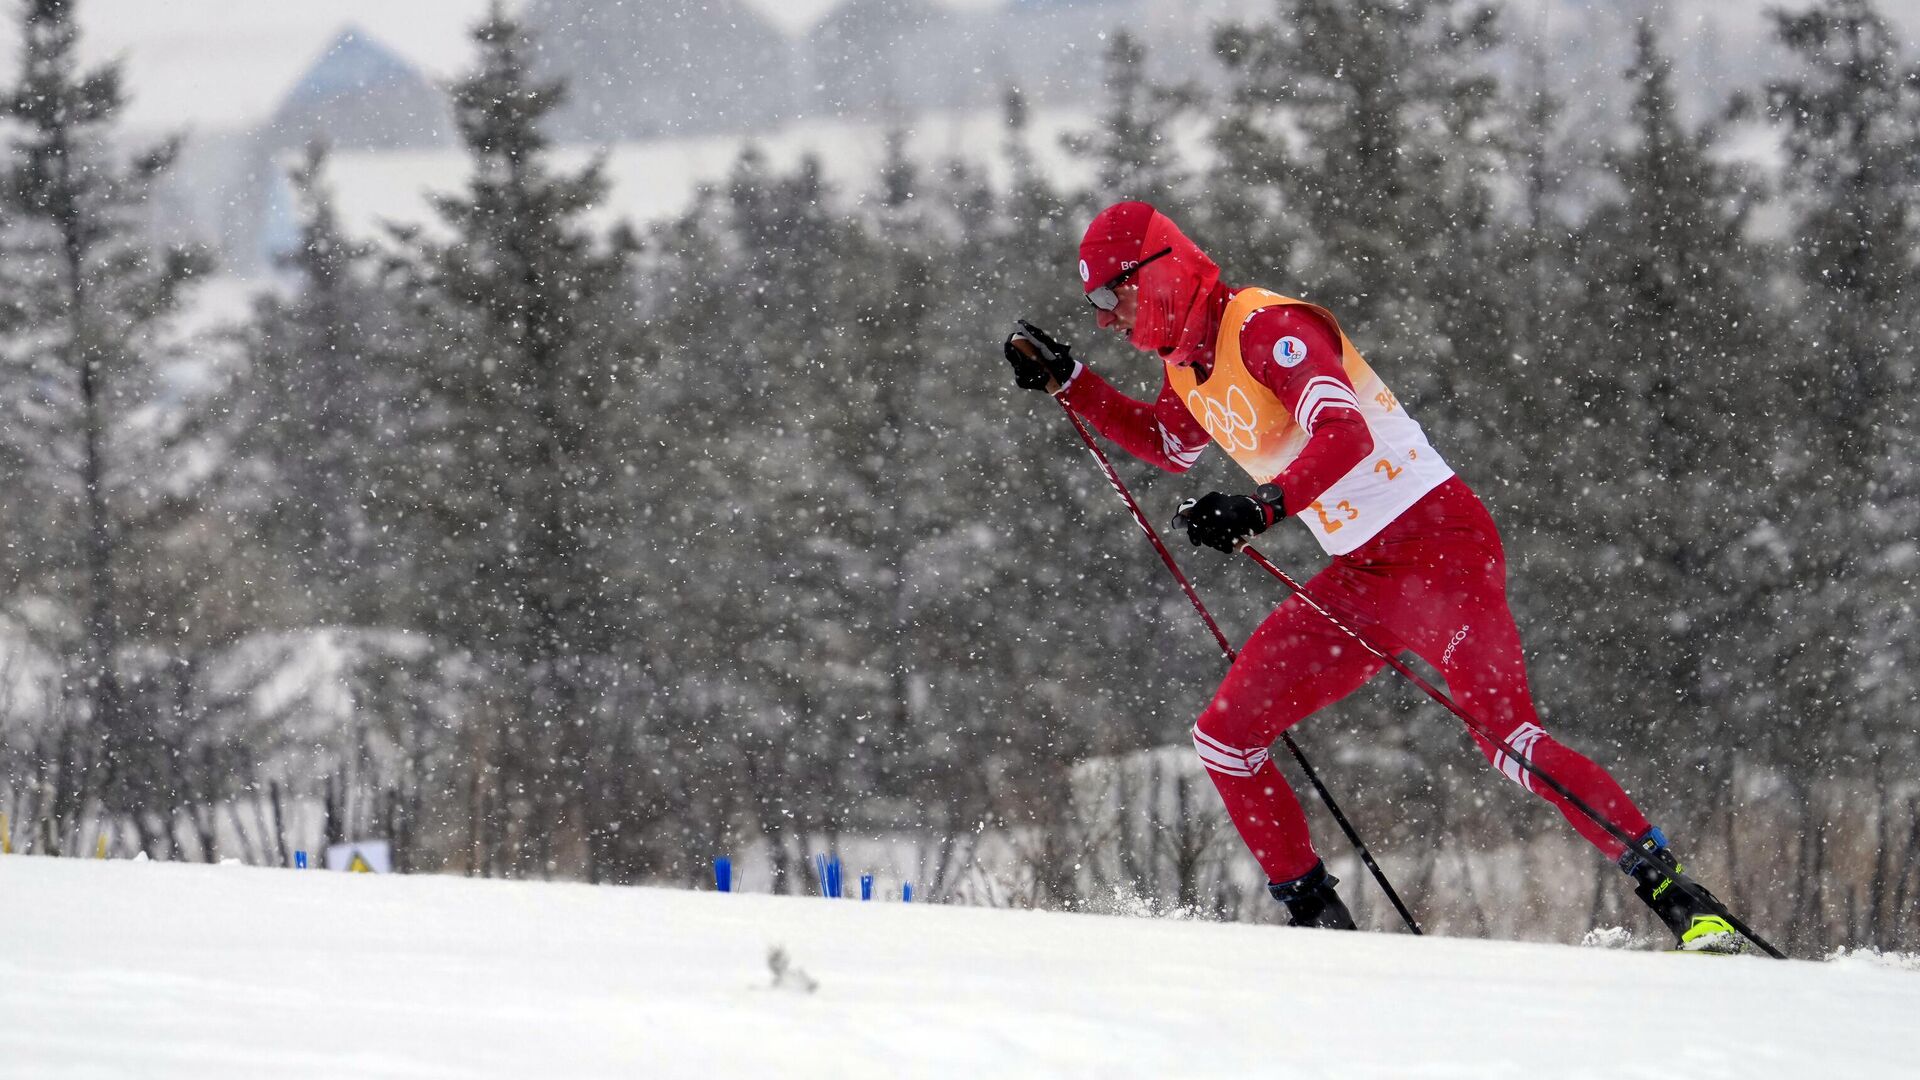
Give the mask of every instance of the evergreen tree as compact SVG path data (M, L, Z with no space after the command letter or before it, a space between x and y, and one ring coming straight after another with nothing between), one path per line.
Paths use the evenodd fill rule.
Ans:
M1861 469L1883 449L1884 422L1899 420L1890 391L1914 366L1906 301L1920 273L1909 256L1920 228L1915 192L1920 180L1920 68L1901 56L1893 30L1868 0L1824 0L1804 13L1774 13L1779 40L1805 64L1805 75L1772 85L1767 96L1771 115L1784 130L1790 175L1799 210L1795 236L1804 278L1811 286L1812 328L1832 355L1831 376L1807 388L1821 420L1838 432L1838 447L1849 469Z
M1020 246L1016 254L1023 260L1032 249L1045 245L1045 250L1071 249L1078 236L1070 237L1069 207L1036 163L1030 143L1031 107L1024 93L1016 87L1006 89L1001 108L1005 133L1003 151L1011 177L997 216L987 219L999 225L999 229L976 227L969 234L983 240L998 236L1016 238ZM1003 262L996 260L983 263L1005 276L1012 268ZM1024 261L1012 265L1024 268Z
M1271 22L1226 25L1216 34L1216 51L1229 75L1226 115L1214 132L1220 184L1241 190L1249 208L1298 218L1307 243L1293 265L1311 265L1313 294L1335 304L1351 322L1432 345L1435 314L1422 311L1462 292L1455 280L1492 215L1490 183L1507 164L1506 151L1491 131L1498 84L1484 68L1487 51L1499 41L1495 7L1470 0L1277 0ZM1252 231L1264 224L1256 218L1235 223Z
M494 678L479 736L500 741L479 747L476 789L488 808L475 822L476 869L551 867L553 846L584 837L594 825L582 811L584 776L600 724L619 722L602 708L624 605L606 590L611 578L605 558L621 522L615 487L627 438L620 408L633 359L633 237L622 227L597 236L583 220L607 188L599 162L570 175L554 171L542 124L564 97L560 84L534 82L528 68L531 45L523 29L497 6L474 31L478 68L452 88L455 115L473 170L469 190L433 200L443 234L403 229L395 237L394 280L404 294L420 298L413 317L429 330L429 347L414 360L421 395L413 405L414 476L382 511L396 528L426 527L434 556L418 577L417 618L439 638L478 657Z
M398 866L423 869L444 864L453 801L448 790L462 715L452 703L459 689L455 651L424 635L410 634L412 580L424 571L423 530L398 528L387 509L410 478L408 405L417 399L413 357L433 351L423 326L381 287L374 247L345 234L327 181L328 149L317 140L288 169L300 225L296 243L275 260L285 276L257 299L241 342L249 364L235 410L240 429L229 470L250 481L224 511L234 530L258 542L237 547L227 558L245 567L263 602L252 614L256 636L226 662L265 678L296 662L294 654L319 650L334 661L312 691L259 722L235 702L231 728L261 759L254 781L320 797L329 810L325 828L343 838L360 828L389 836ZM375 808L371 819L345 817L354 808Z
M926 360L924 239L917 222L926 203L919 172L899 131L888 135L871 211L849 214L811 157L782 174L751 149L738 160L719 214L727 257L696 270L724 287L712 302L677 317L724 332L724 349L675 349L691 383L704 468L695 501L728 507L727 529L687 560L697 576L687 586L710 596L717 581L744 602L719 622L729 662L745 665L757 687L718 733L708 728L700 736L725 740L749 827L770 844L779 888L805 890L804 875L794 872L817 835L831 837L859 824L863 807L834 794L861 790L897 806L900 755L912 709L902 564L918 536L911 523L925 501L899 499L897 489L918 462L924 426L914 421Z
M379 353L398 321L398 313L374 280L373 249L343 233L326 180L327 150L316 141L289 171L300 215L299 241L278 260L291 279L286 293L268 292L258 301L247 341L252 370L247 402L251 422L239 452L270 472L271 501L260 507L258 527L288 559L306 603L292 618L301 623L376 623L393 585L368 561L379 557L366 507L377 499L381 471L397 451L385 434L400 421L390 413L404 384L380 377L394 362ZM391 539L381 546L390 559L397 542Z
M5 177L11 298L19 319L6 351L36 375L37 410L13 436L45 448L23 481L37 489L33 532L14 523L16 542L34 554L25 567L23 596L52 598L73 615L77 631L56 630L54 644L88 727L47 765L56 843L94 796L114 815L128 814L145 839L150 822L139 810L169 808L162 718L142 710L125 654L151 631L167 636L204 564L154 565L160 539L183 528L199 473L186 464L201 443L206 415L184 407L153 411L169 358L159 333L204 260L188 249L155 247L142 235L143 208L152 185L174 160L177 144L170 142L127 158L113 142L113 128L124 102L118 66L80 70L74 5L68 0L33 0L20 8L24 63L2 100L16 131Z
M1147 77L1147 46L1124 27L1112 33L1103 57L1104 95L1097 127L1070 140L1069 147L1093 166L1092 210L1124 198L1145 201L1172 212L1180 209L1175 200L1187 185L1188 175L1177 140L1198 96L1191 87L1157 85Z
M1777 36L1801 63L1799 73L1768 88L1769 113L1784 135L1794 248L1801 286L1789 347L1775 355L1793 396L1782 412L1784 436L1772 459L1780 529L1775 541L1784 579L1770 605L1763 657L1785 723L1776 735L1775 756L1785 768L1801 811L1797 848L1799 889L1791 916L1790 940L1813 941L1841 914L1879 934L1898 922L1892 866L1901 843L1886 786L1920 743L1909 718L1920 691L1915 682L1912 523L1920 509L1920 480L1913 465L1916 436L1909 405L1915 393L1914 247L1920 240L1920 70L1902 50L1893 29L1868 0L1824 0L1803 11L1774 13ZM1857 801L1835 778L1868 776L1877 795L1875 872L1857 897L1829 892L1830 849L1841 839L1833 808Z
M1740 681L1749 673L1740 630L1760 612L1771 583L1746 539L1768 512L1773 495L1752 470L1771 450L1765 417L1775 406L1764 324L1756 303L1766 284L1751 272L1765 261L1744 236L1753 194L1739 174L1715 161L1715 130L1687 131L1677 117L1671 62L1661 53L1652 22L1637 26L1634 61L1625 74L1633 89L1631 136L1606 161L1621 194L1597 207L1580 230L1580 279L1592 283L1563 345L1540 359L1536 378L1552 380L1556 392L1541 396L1539 422L1559 446L1537 462L1549 494L1538 509L1560 536L1591 538L1536 556L1538 570L1561 583L1534 647L1570 657L1554 703L1572 707L1582 730L1626 751L1621 759L1693 764L1713 785L1682 788L1702 822L1716 805L1725 806L1736 755L1727 744L1744 719Z

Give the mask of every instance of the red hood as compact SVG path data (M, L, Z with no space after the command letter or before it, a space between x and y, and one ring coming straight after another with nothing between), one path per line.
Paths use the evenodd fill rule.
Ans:
M1088 292L1104 284L1123 269L1165 248L1172 251L1142 268L1133 280L1138 286L1138 310L1129 339L1133 345L1180 364L1196 349L1207 345L1209 301L1219 282L1219 267L1165 216L1144 202L1123 202L1106 208L1090 224L1080 246L1082 286Z

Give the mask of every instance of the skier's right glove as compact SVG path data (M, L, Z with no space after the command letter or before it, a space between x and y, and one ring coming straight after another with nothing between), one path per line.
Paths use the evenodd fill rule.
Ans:
M1064 386L1072 377L1077 367L1068 345L1057 341L1025 320L1018 320L1019 328L1006 339L1003 348L1004 355L1014 370L1016 385L1024 389L1046 390L1052 382L1055 387Z
M1260 486L1254 497L1212 491L1199 499L1188 499L1181 503L1172 521L1173 528L1185 530L1191 543L1197 546L1204 545L1230 555L1285 516L1280 489L1274 484Z

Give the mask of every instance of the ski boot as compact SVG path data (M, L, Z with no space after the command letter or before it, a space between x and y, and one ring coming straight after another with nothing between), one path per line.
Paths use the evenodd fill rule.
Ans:
M1643 855L1657 851L1668 854L1666 836L1657 828L1652 828L1621 856L1620 867L1636 881L1635 893L1676 935L1676 951L1736 954L1749 951L1748 943L1725 919L1711 910ZM1710 892L1696 882L1689 882L1701 893L1717 902ZM1685 870L1675 859L1676 870Z
M1334 889L1339 880L1328 874L1322 862L1317 862L1307 874L1288 882L1269 882L1268 889L1272 896L1287 906L1290 926L1353 931L1357 928L1349 911Z

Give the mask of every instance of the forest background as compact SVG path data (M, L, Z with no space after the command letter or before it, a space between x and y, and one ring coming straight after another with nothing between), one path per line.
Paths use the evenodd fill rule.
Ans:
M1110 35L1094 123L1070 143L1094 183L1072 188L1036 165L1027 100L1005 92L1002 183L964 156L929 168L891 130L870 185L834 187L816 159L779 169L749 144L727 178L670 221L604 224L602 167L563 165L546 125L566 95L526 27L499 11L474 30L471 73L448 90L471 178L435 199L434 223L349 235L333 208L323 145L294 156L301 236L244 322L208 330L178 318L212 259L155 229L148 196L179 148L127 144L117 68L79 65L71 0L21 4L22 65L5 95L0 190L0 630L0 806L12 850L284 863L290 847L381 835L405 870L697 884L717 853L751 853L762 885L808 892L812 853L856 850L943 900L1266 919L1276 916L1183 740L1222 669L1218 651L1048 399L1013 389L998 346L1016 316L1056 330L1106 375L1144 397L1158 376L1117 341L1095 342L1071 266L1080 228L1098 205L1127 196L1166 206L1236 283L1260 284L1326 303L1502 524L1534 688L1549 728L1611 766L1719 891L1789 948L1912 947L1920 935L1920 781L1916 761L1914 303L1920 212L1920 67L1868 0L1823 0L1771 16L1794 73L1727 92L1705 121L1683 122L1658 22L1641 22L1615 126L1574 125L1495 5L1448 0L1278 0L1267 17L1214 26L1205 79L1160 82L1137 36ZM1456 723L1397 681L1381 679L1296 732L1430 926L1451 933L1556 936L1622 915L1625 890L1545 806L1488 770ZM1236 638L1280 597L1245 563L1195 550L1184 564ZM1245 486L1217 454L1183 478L1120 465L1153 516L1201 490ZM1323 560L1302 530L1277 530L1261 546L1303 576Z

